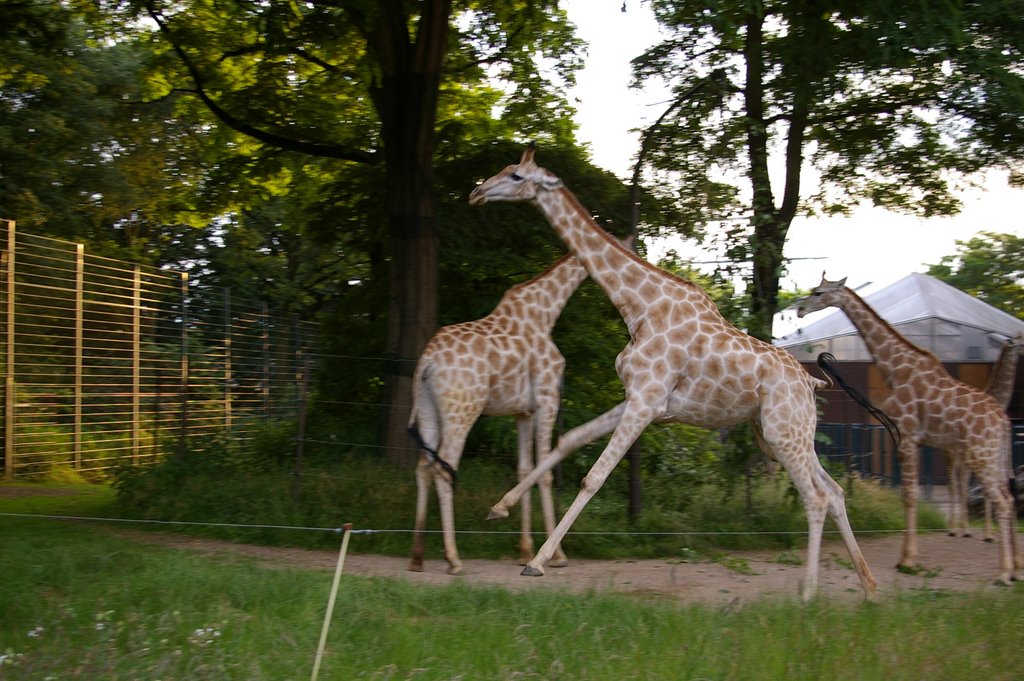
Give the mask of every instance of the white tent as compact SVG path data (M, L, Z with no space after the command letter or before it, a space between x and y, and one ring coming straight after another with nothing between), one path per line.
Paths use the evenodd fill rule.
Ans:
M912 343L932 351L944 362L994 362L1007 339L1024 331L1024 322L935 278L919 273L913 273L884 288L863 295L865 302ZM809 315L798 322L802 325L773 342L805 362L813 362L821 352L830 352L841 361L871 361L871 356L852 323L842 311L832 308Z

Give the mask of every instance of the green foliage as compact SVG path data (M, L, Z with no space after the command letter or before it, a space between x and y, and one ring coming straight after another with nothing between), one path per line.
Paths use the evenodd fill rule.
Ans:
M941 257L939 264L930 265L927 273L1020 319L1024 319L1024 248L1024 237L1011 234L1001 234L990 232L981 232L967 241L956 241L957 253Z
M258 440L257 455L236 453L222 446L173 454L156 466L118 469L114 484L121 513L137 518L198 523L225 523L260 527L190 527L188 531L245 541L323 547L336 540L328 530L350 521L358 529L390 530L361 538L362 550L406 556L410 548L415 499L414 473L331 439L331 424L322 422L314 425L300 469L295 466L293 430L271 427ZM634 524L627 523L628 487L624 468L616 471L587 507L564 542L568 553L581 557L679 557L692 550L802 546L806 537L806 523L801 503L785 475L754 474L741 481L724 460L728 449L710 431L672 424L654 428L644 435L644 511ZM490 506L515 484L514 435L509 427L504 447L488 452L474 451L462 461L456 493L456 518L461 554L465 557L511 558L517 555L518 509L503 521L485 521ZM902 506L898 492L864 480L849 482L848 513L857 530L889 531L902 527ZM577 483L601 449L595 443L562 464L561 508L565 509L578 492ZM944 526L936 511L922 506L920 525L924 529ZM428 559L443 557L440 535L432 532L426 539ZM441 529L436 502L432 497L427 528ZM543 538L539 504L534 504L533 526L539 543ZM266 526L320 528L305 532Z
M1024 27L1019 0L978 3L893 3L882 0L861 3L727 0L710 5L694 0L652 0L650 5L667 35L633 61L636 81L668 81L674 97L647 135L646 146L652 181L667 184L658 193L668 196L677 186L677 213L688 216L686 230L723 220L723 249L748 279L752 305L749 329L753 335L769 339L790 222L799 213L845 214L862 202L923 216L948 215L960 209L953 190L958 177L986 167L1006 167L1019 172L1024 125L1024 82L1019 67L1024 49ZM802 179L804 168L814 168L819 187L809 195Z
M104 43L73 3L46 2L35 4L23 3L14 8L10 24L5 13L5 37L0 48L0 150L5 169L0 180L0 205L4 205L4 218L17 220L23 229L51 236L88 241L94 253L145 260L154 255L145 248L151 239L158 240L176 230L171 226L191 215L190 196L199 168L196 145L203 133L183 127L168 108L156 102L147 107L139 105L140 45L130 42Z

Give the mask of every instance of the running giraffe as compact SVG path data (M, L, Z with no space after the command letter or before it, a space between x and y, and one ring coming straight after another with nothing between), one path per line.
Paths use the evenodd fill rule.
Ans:
M806 372L790 354L739 331L722 317L715 305L698 285L655 267L619 245L601 229L560 179L534 163L534 145L528 146L520 160L479 185L469 196L472 206L494 201L529 202L539 208L565 243L617 307L630 332L631 340L617 358L616 368L626 392L625 402L566 435L552 454L492 508L491 517L504 517L531 483L572 450L561 446L570 435L584 441L615 430L608 444L583 481L580 492L555 529L524 570L523 575L543 575L543 567L580 513L643 430L654 421L676 421L715 429L751 421L763 450L784 465L803 501L809 528L806 575L801 587L803 599L810 599L817 591L822 532L826 514L834 518L867 596L872 597L877 585L854 537L846 512L842 488L823 469L812 445L817 421L814 391L828 384Z

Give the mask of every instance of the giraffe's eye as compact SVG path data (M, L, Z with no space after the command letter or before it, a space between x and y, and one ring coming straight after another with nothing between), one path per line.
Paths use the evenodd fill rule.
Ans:
M523 180L523 177L516 173L511 173L510 178L514 181L518 182Z

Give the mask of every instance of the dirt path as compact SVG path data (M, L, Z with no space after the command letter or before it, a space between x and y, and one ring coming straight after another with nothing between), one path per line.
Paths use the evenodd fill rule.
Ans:
M497 586L517 591L542 588L573 592L602 591L626 593L648 598L666 598L717 605L733 605L763 598L797 598L805 567L779 562L780 552L730 552L728 560L717 562L685 562L669 560L607 560L571 559L569 567L547 570L543 578L521 577L519 567L511 561L465 559L464 575L447 576L444 560L428 560L422 573L407 572L408 558L357 553L358 535L354 535L345 564L345 575L393 577L421 584L439 585L456 584ZM881 599L912 590L972 591L1002 589L991 584L997 570L997 546L977 538L962 538L933 533L919 536L920 557L928 573L908 576L893 568L899 556L901 538L898 534L858 539L879 585ZM114 529L115 534L141 542L213 554L251 556L269 565L334 570L338 552L248 545L162 533ZM821 592L831 598L859 600L862 594L859 582L841 542L827 543L822 549ZM722 563L748 567L743 571L731 570Z

